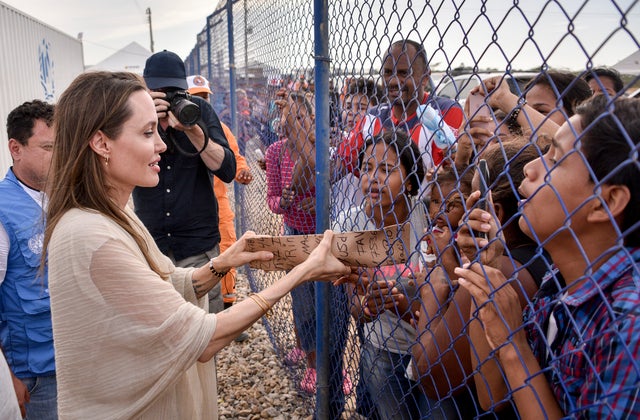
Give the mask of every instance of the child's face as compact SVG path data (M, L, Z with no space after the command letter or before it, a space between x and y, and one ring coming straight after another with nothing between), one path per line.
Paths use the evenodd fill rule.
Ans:
M343 126L345 131L350 132L354 127L352 113L352 107L353 95L346 95L344 99L342 110L342 120Z
M544 115L549 117L550 120L560 125L566 121L563 113L557 110L557 99L552 89L546 85L536 84L526 93L526 101L532 108Z
M455 190L453 182L446 182L434 185L431 192L429 207L429 215L435 226L442 228L446 226L455 231L464 213L463 195L459 191Z
M290 108L289 113L293 116L298 120L302 122L302 120L306 118L310 115L307 109L304 104L300 102L300 99L296 98L289 101L289 106ZM283 114L280 119L281 128L287 126L287 115Z
M605 76L599 76L591 79L588 83L593 93L593 96L606 92L609 96L613 97L616 95L615 84L614 80L612 78Z
M389 146L383 142L379 142L372 146L368 146L365 151L361 171L361 189L369 205L374 206L380 206L385 209L390 209L399 197L404 196L406 189L405 183L408 183L406 171L401 165L394 148Z
M366 114L369 107L369 100L365 94L353 94L345 97L343 112L343 121L346 132L354 129L358 123Z
M519 221L520 228L529 236L544 241L569 223L571 232L578 234L589 228L586 216L588 211L590 200L595 200L594 185L590 178L588 168L583 156L576 148L576 138L571 129L570 123L577 133L583 132L580 117L575 115L556 132L549 151L543 156L525 165L525 178L519 188L520 195L527 199L521 205L522 216Z

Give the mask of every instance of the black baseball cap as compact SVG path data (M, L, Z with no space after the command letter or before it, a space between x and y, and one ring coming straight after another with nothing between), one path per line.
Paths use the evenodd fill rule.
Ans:
M184 63L180 57L176 54L167 50L163 50L150 56L146 61L144 70L143 77L148 88L152 90L164 88L176 88L184 90L188 90L188 85L186 79L186 72Z

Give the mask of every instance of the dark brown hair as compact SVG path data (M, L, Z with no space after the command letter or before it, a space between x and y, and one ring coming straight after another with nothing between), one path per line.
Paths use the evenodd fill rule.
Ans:
M489 171L488 185L490 189L493 202L501 205L504 213L504 220L500 221L503 226L515 223L517 235L513 244L507 244L512 248L528 243L534 242L521 231L518 225L518 197L517 190L524 178L524 168L526 164L538 158L540 154L535 145L523 138L519 138L513 141L490 145L481 156L486 160Z
M583 131L579 136L581 149L592 172L591 177L596 184L619 185L627 186L630 192L630 201L623 212L622 221L619 227L624 236L625 246L640 246L640 230L638 224L640 212L640 169L638 165L638 144L640 140L640 99L621 98L611 102L606 95L598 95L578 108L577 113L581 119Z
M133 237L143 254L151 269L162 277L166 277L149 253L148 247L143 237L133 225L133 220L123 212L109 196L109 185L105 182L104 169L100 162L101 157L90 148L90 140L98 131L102 131L107 137L114 139L120 135L124 124L132 115L129 99L133 93L147 90L144 82L140 77L132 73L120 72L89 72L79 75L64 92L57 103L54 117L55 141L48 181L47 190L49 197L44 245L46 249L57 224L66 212L74 208L94 210L113 220ZM43 253L43 263L47 253Z
M578 105L592 96L591 90L587 82L581 78L569 72L553 71L547 71L541 73L528 82L524 89L527 91L534 86L539 85L548 87L557 99L561 99L562 107L566 113L567 117L573 116Z
M53 124L54 106L45 102L38 100L34 100L29 102L25 102L11 111L8 116L6 125L7 129L8 139L14 139L23 145L27 145L27 141L33 134L34 125L37 120L43 120L49 128Z

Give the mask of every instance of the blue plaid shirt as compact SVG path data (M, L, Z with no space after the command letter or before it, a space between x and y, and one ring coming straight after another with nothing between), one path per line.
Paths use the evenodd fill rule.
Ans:
M595 418L640 418L640 265L640 248L622 248L616 252L574 292L563 297L553 277L542 285L531 306L525 311L524 318L530 345L565 414L569 416ZM551 343L546 342L550 316L556 318L557 334Z

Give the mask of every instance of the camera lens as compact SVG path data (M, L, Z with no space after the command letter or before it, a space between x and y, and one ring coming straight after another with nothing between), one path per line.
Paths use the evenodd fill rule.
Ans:
M179 99L171 104L172 111L183 125L191 125L196 124L200 117L200 110L199 106L185 99Z

